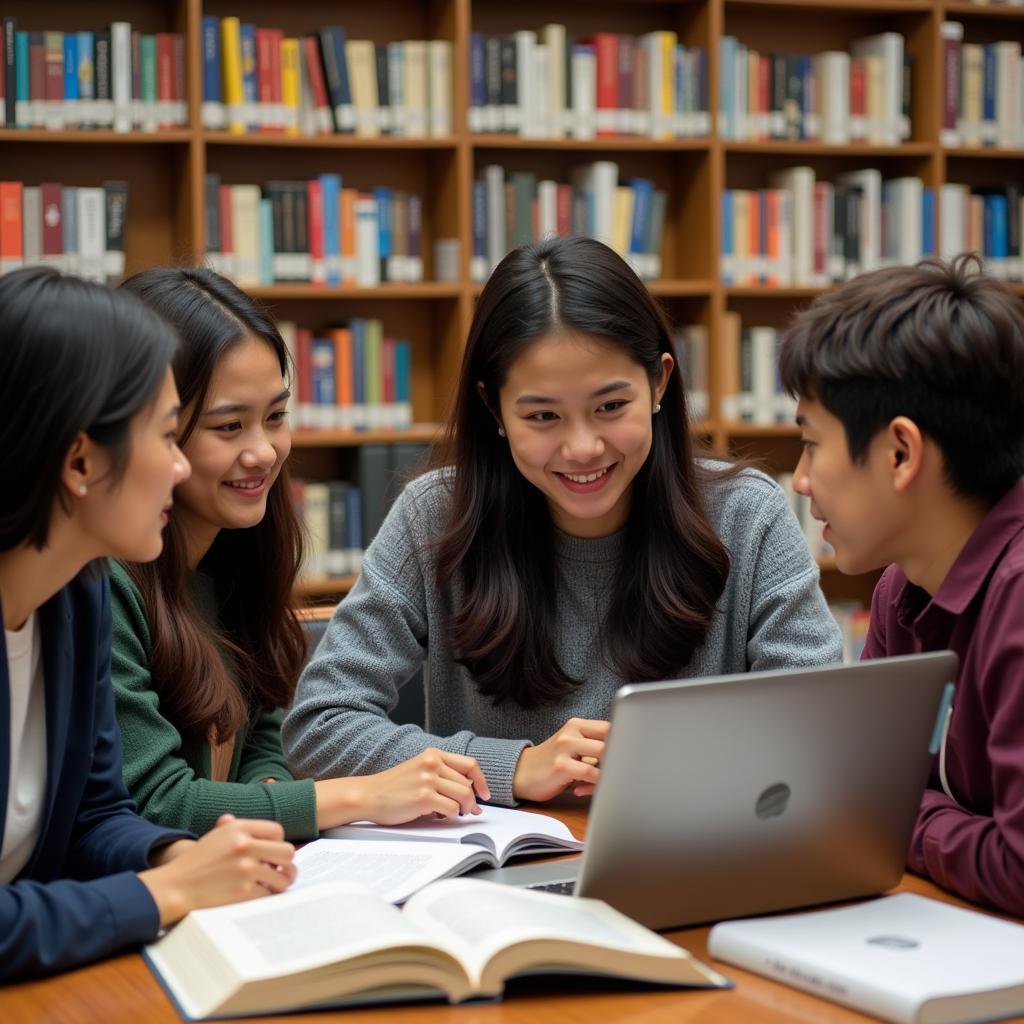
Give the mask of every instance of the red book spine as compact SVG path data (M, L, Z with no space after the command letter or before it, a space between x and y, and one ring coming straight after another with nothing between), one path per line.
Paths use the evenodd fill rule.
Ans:
M767 247L767 259L765 265L764 283L768 286L773 287L778 286L779 282L778 272L780 255L779 242L779 218L780 214L779 193L777 189L770 189L765 192L765 212L767 219L766 233Z
M633 134L633 88L634 66L634 50L635 42L633 36L621 34L617 36L618 82L618 93L619 127L620 133Z
M618 64L618 37L612 33L596 33L593 38L596 58L596 103L597 135L606 137L618 135L616 127L618 102L619 71Z
M770 56L760 54L758 64L758 116L756 120L757 137L763 139L768 137L770 132L771 90L771 71L772 61Z
M58 183L41 183L40 190L42 217L42 254L44 261L59 265L63 254L62 197L62 186Z
M959 40L943 36L942 41L943 94L943 121L942 126L944 130L955 134L957 130L961 89L960 66L960 56L961 44Z
M33 111L32 126L36 127L44 124L44 103L47 92L47 71L45 46L42 33L30 33L30 93L31 107Z
M45 69L44 98L47 102L47 106L52 110L57 109L64 101L64 72L63 35L59 33L46 33L44 48L44 65Z
M186 98L185 43L184 35L174 34L172 38L173 62L173 96L176 106L174 120L177 125L186 125L188 121L188 110Z
M281 52L284 36L283 30L272 29L271 34L270 59L270 81L272 110L274 111L272 125L272 130L283 132L284 126L281 114L283 101L282 82L282 65Z
M234 254L231 202L231 185L220 185L219 190L219 209L221 253L223 258ZM231 266L231 259L226 262Z
M567 184L558 184L556 194L556 229L558 237L569 237L572 233L572 187Z
M751 271L751 280L753 284L762 284L760 269L764 252L761 239L761 194L757 191L751 191L749 195L749 217L748 250L750 255Z
M317 179L312 179L307 184L308 229L311 261L311 284L326 284L326 269L324 255L324 224L322 190L321 182Z
M320 52L317 37L311 35L303 37L301 42L311 91L315 110L327 109L328 113L328 121L330 116L330 105L321 63ZM318 132L327 127L320 125L318 115Z
M18 181L0 182L0 272L19 267L23 261L23 202L22 183Z
M174 90L174 46L173 37L168 33L158 33L156 38L157 50L157 93L159 118L158 127L162 129L174 126L173 112Z
M850 60L850 91L849 104L851 124L851 139L863 139L865 135L866 98L865 81L865 63L863 58L855 57Z
M259 110L257 120L261 130L270 130L274 123L273 112L273 90L271 80L273 64L271 53L273 46L273 30L266 28L256 28L256 56Z

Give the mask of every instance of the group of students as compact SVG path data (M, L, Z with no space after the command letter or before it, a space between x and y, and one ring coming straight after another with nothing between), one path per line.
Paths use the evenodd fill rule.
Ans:
M387 823L479 812L479 800L505 804L591 794L599 778L612 696L620 684L837 662L841 640L819 589L818 571L781 489L764 473L700 453L689 435L685 391L666 318L632 269L608 247L579 237L517 248L493 272L476 305L446 435L430 468L404 488L366 554L361 575L310 661L290 600L303 546L287 480L289 357L273 320L237 287L208 269L152 268L113 291L36 267L0 277L0 601L4 622L0 680L0 982L63 970L148 940L191 910L280 892L295 878L292 843L353 819ZM793 321L781 353L782 382L796 397L804 450L795 474L847 573L887 567L873 597L867 658L951 647L961 657L957 693L908 856L909 866L969 898L1020 914L1024 903L1024 305L968 258L866 274L817 299ZM390 721L402 685L424 668L427 730Z

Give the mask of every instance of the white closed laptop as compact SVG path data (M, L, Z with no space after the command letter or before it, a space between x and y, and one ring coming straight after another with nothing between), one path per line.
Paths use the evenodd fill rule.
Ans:
M940 652L841 665L627 686L618 690L611 712L611 730L589 819L584 857L484 872L478 876L509 884L549 888L564 882L576 895L601 898L650 928L662 928L769 912L879 893L897 884L903 874L910 837L934 755L938 750L958 664L954 653Z

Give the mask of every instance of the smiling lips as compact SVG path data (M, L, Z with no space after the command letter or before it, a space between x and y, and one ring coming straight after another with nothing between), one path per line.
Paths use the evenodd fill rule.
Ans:
M568 490L574 493L584 494L598 491L606 485L616 464L612 464L585 474L569 473L554 471L556 476Z
M253 498L260 497L264 493L266 480L265 476L251 477L228 481L223 481L224 485L237 494L247 498Z

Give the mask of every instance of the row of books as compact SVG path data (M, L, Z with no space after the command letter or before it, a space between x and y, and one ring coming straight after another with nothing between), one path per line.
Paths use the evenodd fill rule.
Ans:
M428 449L424 444L366 444L354 449L353 480L312 481L292 480L292 497L305 529L307 543L300 578L306 580L336 578L359 573L361 567L362 555L379 529L391 505L407 481L423 466Z
M727 420L765 425L780 423L793 424L797 403L782 389L778 371L778 352L782 337L782 331L770 326L743 326L739 313L728 311L724 314L722 343L723 393L720 415Z
M720 39L720 110L719 133L722 138L735 140L790 139L818 140L832 144L859 142L894 146L910 137L911 62L900 33L886 32L852 41L850 53L834 50L812 55L763 54L727 34Z
M118 283L124 275L124 236L128 186L124 181L107 181L98 187L67 187L53 181L31 186L19 181L0 181L0 273L31 265L45 265L101 283Z
M949 21L942 23L942 85L943 107L939 141L945 146L1017 148L1024 144L1024 72L1020 40L1007 40L986 44L964 42L964 27L960 22Z
M296 374L294 423L299 429L403 429L412 425L411 382L411 345L409 341L385 336L382 322L375 318L352 318L315 333L290 321L281 321L278 326L291 354Z
M224 185L217 174L205 175L205 226L208 265L237 281L241 287L268 285L277 282L307 282L320 285L351 285L370 288L385 282L419 282L423 280L422 236L422 197L383 186L366 192L343 187L340 174L326 173L307 181L275 181L262 185Z
M974 252L982 257L986 272L1004 281L1024 281L1024 261L1021 244L1024 233L1024 201L1020 184L1008 184L1000 188L974 189L962 184L947 183L939 186L939 210L940 214L939 255L946 259L963 252Z
M783 169L770 176L771 188L759 190L731 189L721 194L722 232L720 270L724 283L742 286L820 286L848 279L856 274L890 265L911 264L935 252L935 193L918 178L908 176L885 181L878 169L868 168L839 175L835 182L817 181L814 168L803 166Z
M0 83L4 123L7 128L86 129L111 129L125 134L136 129L153 132L187 125L184 36L176 33L145 34L133 29L128 21L117 21L101 31L18 31L16 17L3 18L4 70Z
M259 27L235 17L202 17L203 94L201 117L204 128L240 134L251 132L283 133L291 136L348 133L364 137L446 137L452 133L452 44L446 39L396 41L385 44L347 38L344 28L332 25L301 37L286 36L281 29Z
M571 184L542 179L529 172L507 172L501 165L488 165L473 186L473 250L470 275L474 281L484 281L495 266L512 248L548 237L589 236L607 244L629 261L643 280L654 280L661 276L661 254L667 195L649 179L634 178L620 185L616 161L596 161L574 169Z
M547 24L539 31L523 30L501 37L472 32L470 47L470 103L468 121L470 132L506 132L529 138L570 137L580 139L633 135L664 139L709 135L711 128L707 84L707 54L703 48L684 46L673 31L657 31L638 36L600 31L584 40L573 41L563 24Z

